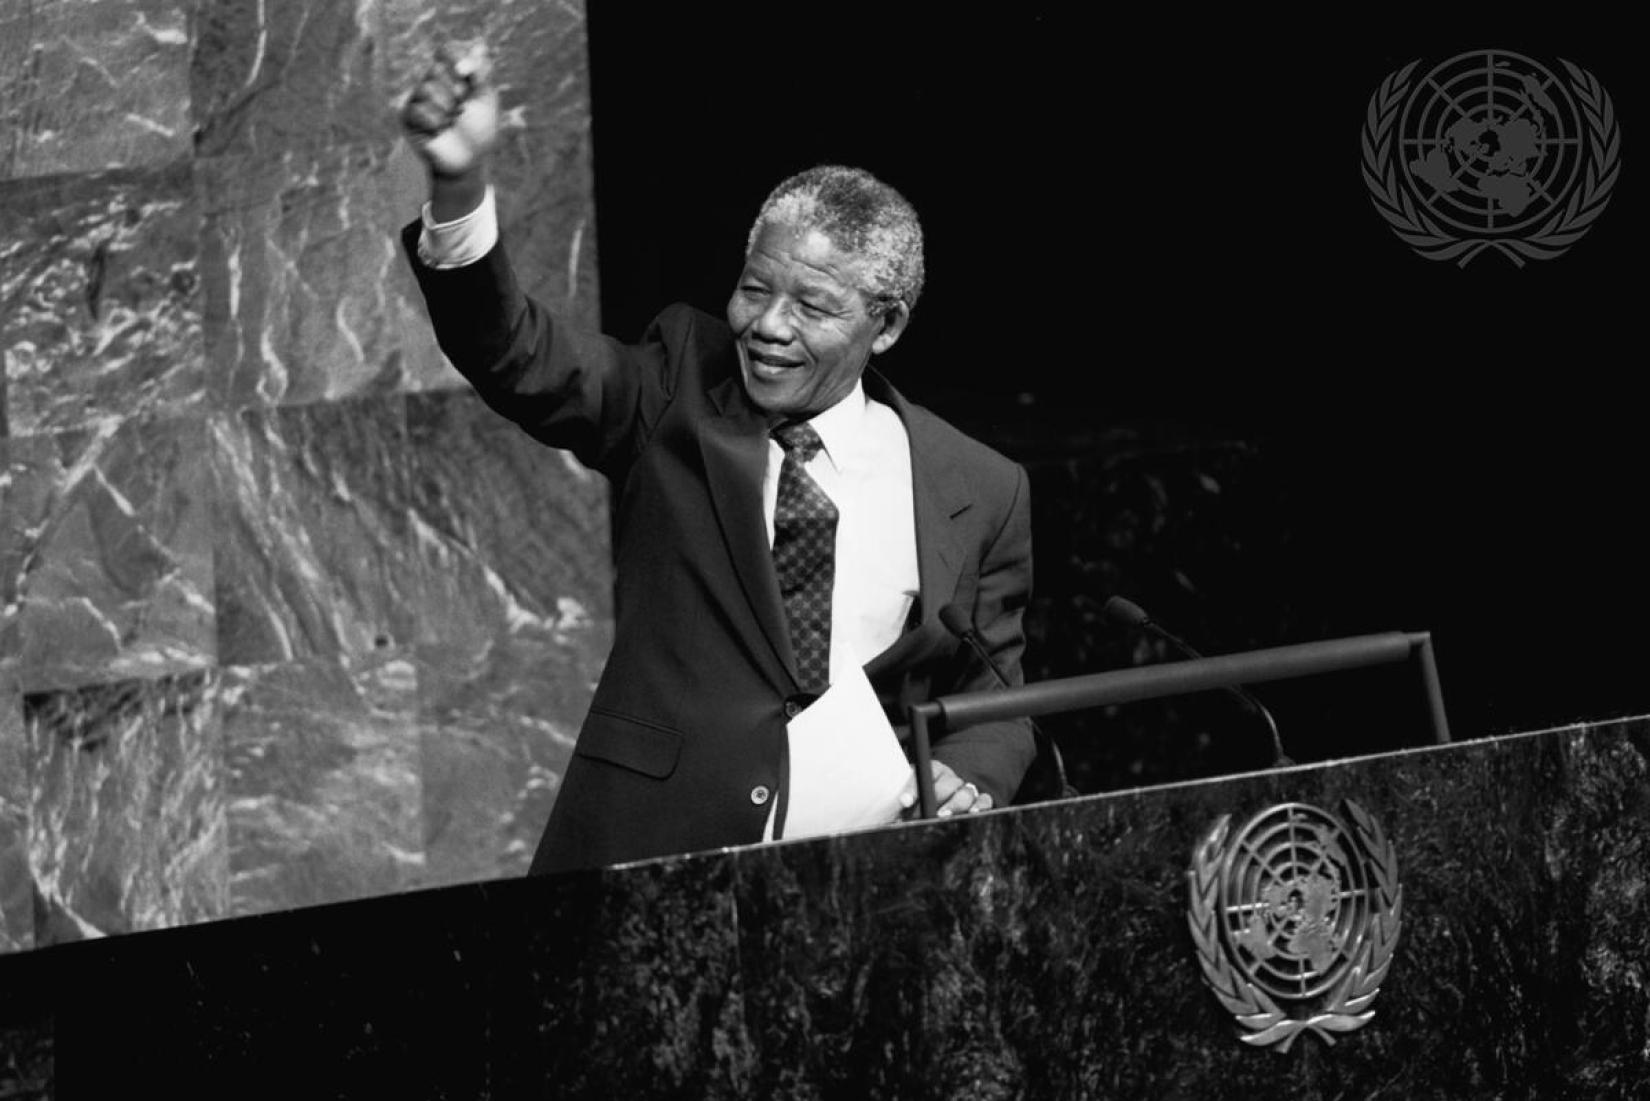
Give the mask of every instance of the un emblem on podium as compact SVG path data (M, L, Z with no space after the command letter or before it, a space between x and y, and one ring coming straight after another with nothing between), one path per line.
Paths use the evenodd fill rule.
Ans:
M1374 1016L1371 1005L1390 966L1399 937L1401 896L1395 853L1377 821L1353 801L1342 803L1352 828L1331 813L1304 803L1283 803L1260 812L1233 834L1230 814L1220 818L1196 847L1187 874L1190 898L1188 921L1206 983L1243 1029L1243 1042L1287 1051L1298 1035L1308 1031L1333 1044L1335 1034L1358 1030Z

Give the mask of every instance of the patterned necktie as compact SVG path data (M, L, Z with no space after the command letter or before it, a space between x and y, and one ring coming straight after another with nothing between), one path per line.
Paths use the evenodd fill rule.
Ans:
M786 452L779 477L772 552L801 685L807 691L822 691L828 686L835 534L839 511L803 467L823 446L818 433L806 422L779 426L771 434Z

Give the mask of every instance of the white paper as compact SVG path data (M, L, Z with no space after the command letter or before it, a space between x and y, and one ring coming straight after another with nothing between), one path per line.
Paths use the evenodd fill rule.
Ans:
M862 668L855 667L788 724L789 758L788 798L783 834L786 839L815 836L892 823L902 808L899 795L912 776L912 769Z

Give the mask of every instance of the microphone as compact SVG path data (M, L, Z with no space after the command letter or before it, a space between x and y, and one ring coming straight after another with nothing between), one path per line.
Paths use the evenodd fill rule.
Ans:
M1141 607L1124 597L1115 595L1107 600L1101 610L1103 618L1116 625L1145 631L1156 636L1184 655L1197 660L1204 656L1189 644L1154 621ZM1269 729L1274 753L1273 767L1286 767L1294 765L1294 761L1285 754L1275 720L1268 709L1248 690L1240 686L1228 686L1226 690L1241 700L1264 720Z
M1010 682L985 646L969 613L961 605L953 603L942 607L937 617L948 631L971 648L992 673L1001 688L1010 688ZM1057 746L1035 721L1028 716L1036 744L1038 755L1048 760L1051 764L1059 798L1070 798L1081 794L1068 783L1062 757Z

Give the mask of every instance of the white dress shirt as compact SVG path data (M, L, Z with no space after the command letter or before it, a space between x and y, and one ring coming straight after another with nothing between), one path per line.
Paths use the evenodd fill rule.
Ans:
M430 202L423 204L421 215L422 228L417 248L420 261L431 269L447 269L465 266L481 259L497 242L499 234L494 191L491 185L486 186L482 200L477 209L462 217L445 223L435 222Z

